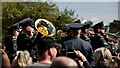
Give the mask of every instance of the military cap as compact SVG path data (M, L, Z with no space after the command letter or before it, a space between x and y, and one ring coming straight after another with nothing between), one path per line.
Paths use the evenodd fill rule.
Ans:
M93 23L94 22L89 21L89 22L84 23L82 28L80 29L87 29L91 27Z
M83 28L83 24L79 23L71 23L67 26L69 26L70 30L76 30L81 28L82 26Z
M28 18L24 18L26 19L21 20L19 23L21 27L32 26L32 19Z
M97 28L103 29L104 28L104 24L102 20L101 22L98 23L93 26L93 29L99 29Z
M74 21L72 22L74 23L81 23L81 19L79 19Z
M18 29L19 27L19 23L17 23L13 24L12 26L8 27L7 31L8 29L8 33L10 33Z

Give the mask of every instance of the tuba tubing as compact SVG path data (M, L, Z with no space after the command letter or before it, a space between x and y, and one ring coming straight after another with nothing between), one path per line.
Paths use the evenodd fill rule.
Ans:
M47 20L45 19L37 19L35 22L35 27L37 30L39 32L45 36L51 36L55 35L56 31L56 30L53 24Z

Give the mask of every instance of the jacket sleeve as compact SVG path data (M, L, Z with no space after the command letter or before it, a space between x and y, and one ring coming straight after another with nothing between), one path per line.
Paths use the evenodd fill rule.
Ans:
M87 59L91 66L94 66L94 62L93 51L92 46L89 44L90 47L89 56Z

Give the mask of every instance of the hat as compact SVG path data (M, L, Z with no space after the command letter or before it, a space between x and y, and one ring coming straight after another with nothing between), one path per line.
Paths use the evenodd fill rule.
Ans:
M11 26L7 28L9 29L7 29L9 33L10 33L18 29L19 27L19 23L16 23Z
M19 22L20 26L24 27L31 26L32 26L32 19L28 18L26 18L24 19Z
M79 23L71 23L67 26L69 26L70 30L77 30L81 28L82 26L83 28L83 24Z
M81 19L76 19L78 20L73 21L73 23L81 23Z
M93 23L94 22L89 21L89 22L84 23L82 28L80 29L87 29L91 27Z
M53 47L58 48L62 47L62 46L54 41L53 38L45 36L44 37L40 39L36 42L38 51L44 51L48 50L48 49Z
M103 21L102 21L98 23L93 26L93 29L100 29L98 28L103 29L104 29L104 25Z

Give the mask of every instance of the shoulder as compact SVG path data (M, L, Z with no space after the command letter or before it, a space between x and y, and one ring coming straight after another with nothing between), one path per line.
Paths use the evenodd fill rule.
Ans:
M26 34L22 32L20 32L19 36L18 34L18 39L20 39L26 37Z
M9 35L6 35L5 38L11 38L13 36Z
M5 39L6 41L9 40L9 41L12 40L12 36L11 35L7 35L6 37L5 35Z
M64 44L64 45L69 43L69 44L73 42L71 38L70 40L68 40L62 43Z
M90 43L80 38L79 40L84 43L88 44Z
M92 48L91 47L91 46L90 42L88 42L84 40L80 39L83 46L88 47Z

